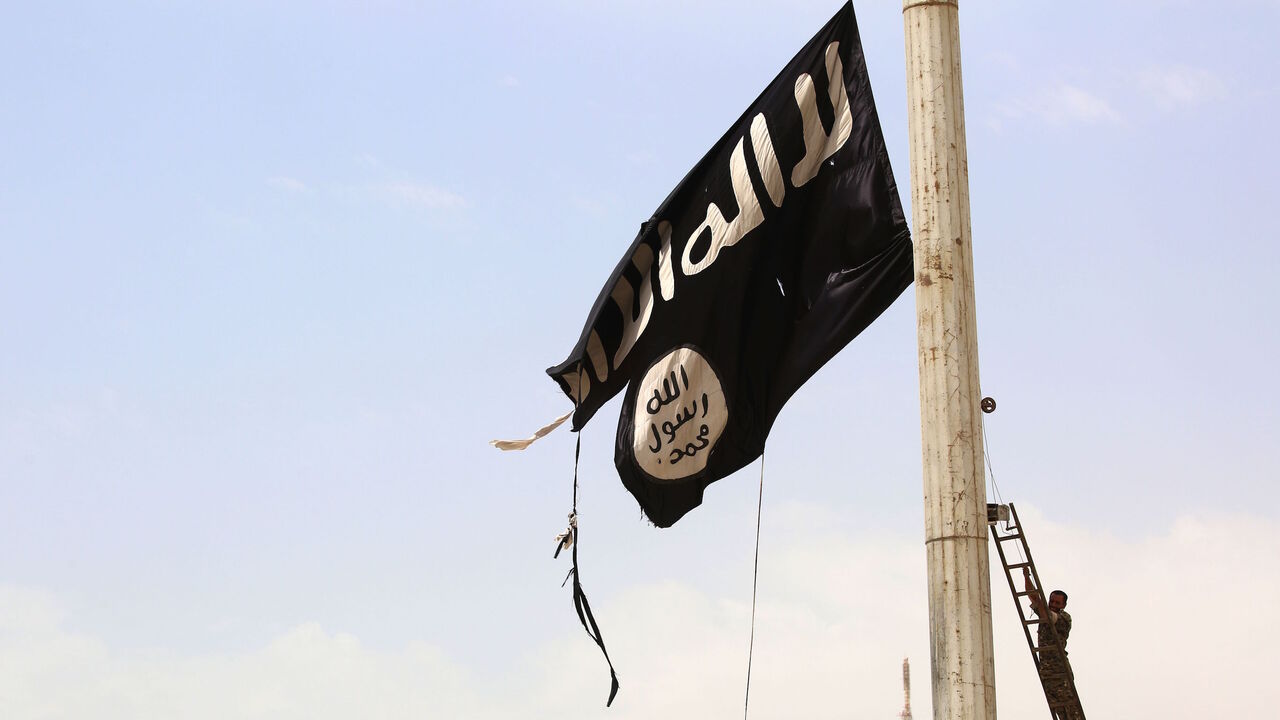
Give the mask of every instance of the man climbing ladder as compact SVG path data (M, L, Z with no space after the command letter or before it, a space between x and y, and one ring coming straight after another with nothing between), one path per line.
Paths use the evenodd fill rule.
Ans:
M1042 620L1037 629L1037 646L1041 648L1039 673L1051 705L1064 705L1066 720L1082 720L1082 715L1076 711L1076 701L1066 647L1072 624L1071 616L1065 611L1068 596L1063 590L1055 590L1050 593L1047 609L1042 595L1033 584L1029 568L1023 567L1024 590L1031 602L1033 613Z
M988 523L1021 623L1029 650L1037 669L1053 720L1085 720L1066 650L1066 643L1072 628L1071 616L1065 611L1068 596L1061 590L1052 591L1046 603L1040 583L1040 579L1022 526L1015 507L1010 505L988 505ZM1016 571L1021 568L1024 588L1020 591L1015 583ZM1030 601L1033 617L1027 617L1023 597ZM1032 625L1038 626L1034 640L1030 630ZM1005 547L1012 542L1012 549Z

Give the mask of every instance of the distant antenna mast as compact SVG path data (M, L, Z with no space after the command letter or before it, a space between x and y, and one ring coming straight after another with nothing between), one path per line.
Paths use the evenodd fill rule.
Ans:
M904 657L903 666L904 704L904 708L900 715L901 720L912 720L910 697L910 677L909 660Z

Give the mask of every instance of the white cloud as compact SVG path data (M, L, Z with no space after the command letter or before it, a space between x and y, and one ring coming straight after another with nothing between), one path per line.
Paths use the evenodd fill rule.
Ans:
M7 718L316 718L553 718L602 715L609 676L598 650L580 630L532 650L508 673L464 667L431 646L415 645L392 651L371 649L354 637L305 623L247 653L190 655L116 652L98 639L71 631L48 595L0 589L0 716ZM1251 516L1185 518L1158 535L1132 539L1060 525L1028 507L1021 509L1041 575L1050 586L1067 589L1075 624L1069 647L1086 710L1091 716L1170 720L1269 716L1280 695L1270 677L1273 658L1266 641L1280 630L1272 605L1280 586L1280 525ZM923 548L919 537L851 536L819 521L766 531L762 554L751 706L753 718L893 717L901 706L900 663L904 653L912 659L914 714L929 718L929 667ZM712 597L678 581L634 587L595 607L623 685L609 718L734 717L741 711L750 597ZM1043 717L1044 703L1005 583L998 570L992 575L998 704L1003 717Z
M467 203L462 196L435 186L410 182L396 182L384 184L379 187L380 192L391 199L402 203L430 209L445 209L465 207Z
M992 122L998 128L1005 120L1018 121L1035 119L1056 126L1079 124L1092 125L1121 123L1122 117L1105 99L1069 83L1061 83L1026 97L1003 102L996 106L996 116Z
M308 190L308 186L303 182L294 178L282 176L268 178L267 183L271 186L275 188L291 192L304 192Z
M1168 110L1195 105L1222 97L1225 93L1224 83L1215 75L1208 70L1183 66L1161 68L1150 68L1138 74L1138 83L1145 93L1160 107Z
M390 654L371 651L350 635L327 633L315 624L302 624L255 651L236 655L179 656L165 651L135 654L113 652L98 640L68 631L46 595L6 588L0 595L0 717L11 720L94 717L99 719L177 717L216 720L251 718L465 717L482 703L474 681L430 646L412 646Z

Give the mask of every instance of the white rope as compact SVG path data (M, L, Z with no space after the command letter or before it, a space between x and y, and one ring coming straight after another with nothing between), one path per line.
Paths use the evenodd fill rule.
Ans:
M756 535L753 577L753 585L750 635L747 672L746 689L744 700L744 720L746 720L749 707L749 695L754 642L754 631L758 582L759 548L762 508L764 469L764 451L761 455L761 469L758 498Z

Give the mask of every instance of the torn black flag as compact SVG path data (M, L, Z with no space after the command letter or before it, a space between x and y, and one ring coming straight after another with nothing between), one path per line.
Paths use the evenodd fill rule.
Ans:
M570 357L547 372L575 402L572 427L579 430L606 401L627 389L617 431L615 462L622 480L654 524L666 528L700 503L706 486L758 458L774 419L790 396L837 352L881 314L909 285L913 274L912 247L872 97L852 5L847 3L783 70L665 200L641 230L603 288Z

